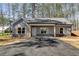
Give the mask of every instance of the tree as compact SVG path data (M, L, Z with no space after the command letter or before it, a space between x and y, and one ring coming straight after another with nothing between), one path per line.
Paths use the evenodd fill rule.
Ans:
M2 34L4 31L4 26L8 23L8 19L4 16L3 9L3 4L0 8L0 24L2 27Z
M56 15L54 16L59 17L63 17L62 11L62 7L61 4L57 3L56 6Z
M36 8L35 3L32 3L32 18L35 18L35 10Z
M14 4L10 4L11 6L12 13L11 11L13 19L15 22L16 18L16 14L18 7L18 6L15 2Z
M8 16L10 28L9 27L10 30L10 34L11 32L11 22L12 24L11 17L11 4L8 3L7 5L8 9Z
M2 32L5 32L3 31L4 27L4 20L5 22L3 14L3 8L2 10L3 6L1 6L0 11L1 16L0 14L1 18L0 16L0 23L2 26Z

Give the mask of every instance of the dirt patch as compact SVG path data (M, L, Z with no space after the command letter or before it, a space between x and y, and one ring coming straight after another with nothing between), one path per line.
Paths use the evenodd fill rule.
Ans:
M78 36L79 38L79 31L72 31L71 35L74 36Z
M8 37L10 38L0 38L0 46L9 44L10 43L22 40L23 39L16 38L12 38Z
M69 44L79 49L79 37L63 37L58 39L61 40L67 43L68 44Z

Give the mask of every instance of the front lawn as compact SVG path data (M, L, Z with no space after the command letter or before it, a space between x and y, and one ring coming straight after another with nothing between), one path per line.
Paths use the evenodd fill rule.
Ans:
M10 34L11 33L0 33L0 38L7 38Z
M11 37L10 33L0 33L0 45L5 45L11 42L19 41L20 39L18 37L14 38Z

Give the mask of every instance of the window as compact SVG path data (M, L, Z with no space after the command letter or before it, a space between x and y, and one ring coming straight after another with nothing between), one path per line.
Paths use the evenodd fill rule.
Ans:
M25 27L23 28L19 27L18 30L18 34L25 34Z
M60 28L60 33L63 34L63 28Z
M21 34L21 28L19 26L18 31L18 33Z
M46 34L47 30L47 28L40 28L41 32L41 34Z
M25 28L22 28L22 34L26 33L25 32Z

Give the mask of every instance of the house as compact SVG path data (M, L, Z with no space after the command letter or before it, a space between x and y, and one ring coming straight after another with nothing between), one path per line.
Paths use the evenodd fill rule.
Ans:
M50 36L54 37L59 36L67 36L71 35L72 27L72 23L70 23L67 19L63 18L28 18L24 19L22 18L16 21L12 24L12 30L14 34L21 35L26 35L30 37L41 36Z

